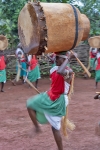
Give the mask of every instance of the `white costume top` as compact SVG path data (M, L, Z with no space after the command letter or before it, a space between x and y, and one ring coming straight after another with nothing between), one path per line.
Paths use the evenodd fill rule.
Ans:
M25 60L24 53L22 49L21 48L17 48L15 54L18 59L19 57L21 61ZM20 52L22 54L17 54Z
M51 125L52 126L57 130L60 130L61 126L61 121L62 117L56 116L52 116L46 113L44 113L45 116L48 121ZM68 96L67 95L69 91L70 85L71 84L68 84L65 80L65 87L64 94L65 92L64 98L65 96L65 105L67 108L68 102ZM50 71L50 74L57 70L58 70L58 66L53 67Z

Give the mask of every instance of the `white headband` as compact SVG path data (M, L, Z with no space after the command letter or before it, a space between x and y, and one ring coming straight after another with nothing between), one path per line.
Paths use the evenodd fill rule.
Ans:
M64 55L57 55L55 56L61 57L67 59L68 59L68 57Z

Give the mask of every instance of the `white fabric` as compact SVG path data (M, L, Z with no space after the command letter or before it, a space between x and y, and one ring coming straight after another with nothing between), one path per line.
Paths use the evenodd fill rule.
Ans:
M57 130L60 130L61 126L61 121L62 117L56 116L52 116L46 113L44 113L45 116L48 121L51 125L52 126ZM65 88L64 92L65 96L64 94L65 101L65 105L67 108L68 102L68 96L67 95L69 90L70 84L68 84L65 80ZM51 75L54 71L58 70L58 66L54 66L50 71L50 73Z
M28 62L30 62L32 58L32 55L28 55ZM30 66L28 67L28 71L31 71Z
M45 116L48 121L51 125L53 127L57 130L60 130L61 126L61 121L62 117L52 116L49 115L45 113Z
M28 62L30 62L32 58L32 55L28 55Z
M61 126L61 121L62 117L57 116L53 116L46 113L44 113L45 116L48 121L51 125L52 126L57 130L60 130ZM63 96L65 97L65 105L67 108L68 102L68 96L67 95Z
M61 126L61 121L62 117L54 116L52 116L48 114L44 113L45 116L48 121L51 125L52 126L57 130L60 130ZM64 94L65 102L65 106L67 107L69 103L67 93L68 95L69 88L70 86L71 85L66 82L65 83L65 96Z
M69 58L65 55L55 55L58 56L62 58L68 59Z
M67 95L69 91L70 85L71 84L68 84L65 80L65 89L64 94L66 94Z
M17 58L18 58L18 57L22 60L26 59L24 57L24 53L22 49L18 48L17 48L15 53ZM19 54L17 53L21 52L21 54Z
M96 48L92 50L93 55L94 54L97 53L97 48Z
M91 46L90 50L91 52L96 53L97 52L97 48L92 48Z
M22 50L23 49L17 48L15 53L17 56L19 51L20 52L24 54Z
M100 59L100 52L98 52L96 56L98 60L99 57Z
M50 73L51 75L54 71L58 70L58 66L54 66L51 70L50 68Z
M96 56L97 50L97 48L92 48L91 46L90 51L90 53L91 51L93 55Z

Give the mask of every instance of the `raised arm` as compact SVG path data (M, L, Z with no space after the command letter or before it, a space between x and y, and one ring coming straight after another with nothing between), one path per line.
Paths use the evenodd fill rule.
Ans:
M67 74L67 70L65 69L68 62L68 58L66 58L62 64L62 65L58 67L58 69L57 73L61 74L62 75L66 75Z

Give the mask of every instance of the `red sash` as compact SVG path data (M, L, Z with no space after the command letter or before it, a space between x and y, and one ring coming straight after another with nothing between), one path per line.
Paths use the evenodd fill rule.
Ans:
M4 58L4 56L0 56L0 70L4 70L6 66Z

